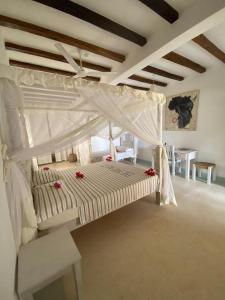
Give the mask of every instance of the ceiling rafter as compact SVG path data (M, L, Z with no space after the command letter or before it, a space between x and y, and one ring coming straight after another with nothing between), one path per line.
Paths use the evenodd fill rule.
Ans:
M150 89L151 88L147 88L133 85L122 83L116 84L119 86L126 86L139 90L149 91Z
M16 44L11 42L5 42L5 46L7 50L9 50L37 56L62 62L64 62L68 63L65 58L61 55L50 52L45 51L35 48L25 46ZM103 72L107 72L111 71L111 68L100 65L95 64L85 61L82 60L82 63L83 67L90 69L97 70ZM74 59L77 64L80 65L80 61L78 59Z
M75 74L75 72L68 71L52 68L44 66L42 66L34 64L23 62L15 60L9 60L10 67L11 66L12 66L24 68L31 69L39 71L47 72L61 75L68 76L74 76ZM89 76L88 76L84 78L87 80L94 81L100 81L100 78Z
M168 26L164 21L151 35L151 43L147 43L143 48L140 48L138 52L131 52L124 63L117 66L117 73L109 78L102 78L103 82L115 85L125 81L130 76L137 73L147 66L152 64L160 59L168 53L180 47L198 35L224 22L225 12L224 0L217 0L213 1L209 0L202 0L198 1L194 1L182 14L177 21L172 26Z
M158 75L164 77L179 81L185 80L184 79L184 77L171 73L155 67L149 66L146 67L142 69L143 71Z
M225 63L225 52L224 52L220 49L205 36L205 35L202 34L194 38L193 39L194 42L207 51L215 57L224 63Z
M195 62L177 53L172 51L164 56L163 57L163 58L172 62L188 68L193 70L199 73L204 73L206 70L206 68Z
M123 38L141 46L145 45L147 42L146 38L135 32L109 19L89 9L69 0L36 0L34 1L53 8L65 13L73 16L83 20L94 25Z
M165 1L163 0L138 0L147 6L156 13L160 16L166 20L171 24L178 20L179 16L179 13L170 5Z
M113 60L115 61L122 62L126 59L124 55L115 52L95 45L78 39L72 37L46 28L35 25L31 23L26 22L13 18L1 15L0 16L0 26L2 26L20 30L34 34L43 37L63 43L86 50L88 51Z
M132 76L128 77L129 79L145 83L157 85L162 87L166 87L167 85L167 83L158 81L156 80L154 80L140 76L136 75L130 75Z

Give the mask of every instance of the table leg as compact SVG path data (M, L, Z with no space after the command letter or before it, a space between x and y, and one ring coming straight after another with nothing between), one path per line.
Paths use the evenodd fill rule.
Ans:
M175 176L175 158L173 158L172 161L172 175Z
M81 266L80 261L78 262L76 262L73 267L75 280L76 284L76 289L78 300L82 300L82 283Z
M211 185L209 184L211 184L212 170L212 166L210 167L208 167L207 178L207 184Z
M182 165L181 164L182 162L180 160L179 165L178 171L180 175L181 173L182 167L181 169Z
M193 164L192 169L192 178L195 182L196 178L196 168L195 164Z
M151 166L154 170L155 164L154 159L154 155L153 153L152 158Z
M186 163L185 172L185 177L188 181L189 180L190 174L190 161L189 157L187 157L186 161L185 165Z
M213 182L214 181L216 181L216 168L214 167L212 171Z

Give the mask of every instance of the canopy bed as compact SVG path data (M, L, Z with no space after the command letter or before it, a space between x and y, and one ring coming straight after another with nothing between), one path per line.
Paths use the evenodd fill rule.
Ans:
M92 167L88 166L83 169L87 176L79 181L77 188L80 192L75 201L75 210L77 205L81 221L84 224L120 207L126 204L125 200L132 202L156 190L159 204L172 204L177 205L170 177L167 155L162 143L162 110L165 103L165 96L159 93L138 91L128 87L112 86L96 82L89 82L83 79L77 79L70 77L19 68L8 67L2 64L0 68L0 132L3 143L2 154L4 161L4 177L8 195L11 214L17 245L28 242L37 235L37 219L33 204L33 199L29 182L31 174L31 158L55 151L60 151L71 145L75 147L87 147L87 141L93 136L108 126L109 121L114 123L123 131L129 132L136 137L157 146L156 157L156 165L157 175L153 179L145 174L143 170L133 168L129 171L134 174L128 177L121 175L120 171L114 172L109 167L110 163L114 168L114 162L98 164L95 175L90 178L89 173L93 172ZM95 190L99 197L102 195L105 206L101 214L97 208L93 203L93 199L98 202L98 196L93 194L93 190L88 191L90 199L81 196L82 192L80 186L84 185L83 190L88 190L88 183L94 185L94 180L99 180L103 177L107 180L111 178L110 184L102 182L108 192L111 188L111 196L115 198L115 193L122 203L113 204L104 199L104 192L100 190ZM41 142L31 141L25 125L28 115L41 135L45 130L42 121L46 114L51 130L46 140ZM68 170L60 175L66 183L67 189L72 189L67 193L73 193L73 185L68 174L74 171ZM92 209L82 215L81 201L84 208L86 204L92 202ZM115 149L112 135L110 135L110 149L113 158ZM119 163L115 168L129 173ZM121 188L129 197L120 197ZM131 191L132 185L140 185ZM67 122L61 122L63 118Z

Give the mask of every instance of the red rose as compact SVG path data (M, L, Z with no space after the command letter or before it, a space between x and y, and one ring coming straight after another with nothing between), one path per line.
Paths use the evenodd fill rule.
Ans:
M61 183L59 182L55 182L53 185L55 189L59 189L62 188Z
M79 178L84 178L84 174L79 171L78 170L75 174L76 177Z
M48 171L49 169L49 167L44 167L43 169L44 171Z
M147 169L144 173L148 175L149 176L155 176L156 175L156 171L152 168L148 169Z
M109 155L106 157L106 161L112 161L112 157L113 156Z

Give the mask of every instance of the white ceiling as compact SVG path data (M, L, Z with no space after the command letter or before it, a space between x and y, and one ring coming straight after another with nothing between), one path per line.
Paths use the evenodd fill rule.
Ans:
M8 0L6 1L0 1L0 14L18 19L60 32L68 35L125 55L128 57L132 54L140 52L141 47L133 43L77 18L38 3L28 0ZM161 26L173 26L155 13L138 0L115 0L111 1L101 0L72 0L102 15L150 39L152 34ZM4 27L0 27L6 41L47 51L57 53L53 40L41 37L21 31ZM193 42L189 41L174 51L189 58L207 68L209 68L216 64L223 63L201 48ZM72 69L68 64L17 52L11 51L7 51L9 58L21 61L64 70L72 71ZM186 77L192 76L196 72L173 63L162 58L152 62L152 66L157 67L169 72ZM222 50L225 51L225 21L224 23L206 32L205 35ZM89 52L85 60L91 62L111 67L115 71L121 64L111 60ZM166 1L179 11L180 17L194 3L199 0L168 0ZM145 77L169 83L174 81L170 79L140 71L135 74ZM149 84L142 83L127 79L122 82L129 84L146 87L150 87ZM75 57L78 57L76 48L66 45L66 49Z

